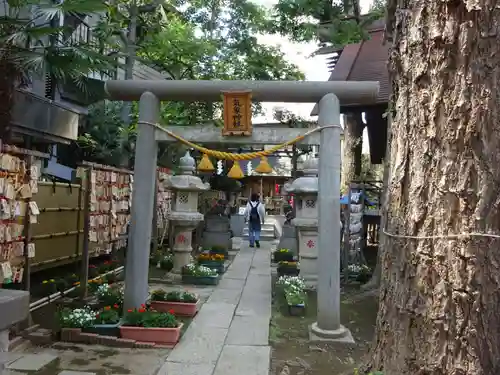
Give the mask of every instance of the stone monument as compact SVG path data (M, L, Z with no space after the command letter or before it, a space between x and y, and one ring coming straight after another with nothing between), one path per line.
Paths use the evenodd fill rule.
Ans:
M284 249L282 248L288 249L294 253L294 254L298 254L297 241L297 228L290 223L285 222L282 228L282 233L280 237L277 249ZM291 183L287 183L284 185L284 189L288 194Z
M8 352L9 346L9 328L14 325L22 321L28 317L29 311L30 296L28 291L22 291L3 289L0 288L0 374L3 374L4 364L1 353Z
M205 227L203 233L202 245L204 249L210 249L215 246L223 248L227 250L231 250L231 240L230 219L228 216L228 211L227 202L219 200L216 207L206 214Z
M304 176L296 179L287 187L287 191L294 194L296 207L296 217L292 220L292 224L297 228L299 240L299 247L298 252L300 263L301 276L303 277L307 287L312 289L316 289L318 276L318 211L317 203L318 191L318 161L315 157L305 161L303 167Z
M183 267L189 263L192 250L192 233L204 218L202 214L198 212L198 199L199 193L209 189L209 184L203 183L199 177L192 175L195 168L195 161L188 152L180 159L179 168L182 174L169 177L165 182L166 186L172 190L175 194L175 198L172 209L168 217L173 227L174 241L173 249L174 255L174 267L172 271L174 273L180 274Z

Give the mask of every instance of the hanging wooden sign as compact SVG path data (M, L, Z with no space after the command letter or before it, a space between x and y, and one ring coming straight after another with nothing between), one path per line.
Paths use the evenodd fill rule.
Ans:
M223 103L224 125L222 133L223 136L252 136L252 125L251 120L252 116L251 101L251 91L245 91L243 92L223 92Z

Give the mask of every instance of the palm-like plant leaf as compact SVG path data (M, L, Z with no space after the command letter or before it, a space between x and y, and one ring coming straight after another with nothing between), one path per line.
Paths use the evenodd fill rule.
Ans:
M65 15L87 15L106 12L108 6L103 0L66 0L56 3L51 0L6 0L4 7L6 11L4 16L0 17L0 65L6 66L11 73L9 77L3 77L0 82L0 96L4 96L8 103L0 108L0 115L7 116L11 106L12 93L20 79L35 74L41 77L48 75L61 83L73 82L82 93L89 95L88 76L93 73L110 74L117 69L117 56L110 57L103 53L103 42L92 38L90 27L85 30L86 39L71 37L75 30L68 26L58 26L58 20Z

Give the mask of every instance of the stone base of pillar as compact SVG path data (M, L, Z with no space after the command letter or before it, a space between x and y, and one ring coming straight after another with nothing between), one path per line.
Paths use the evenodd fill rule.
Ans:
M306 250L304 250L304 254L300 254L299 258L300 264L300 275L304 280L307 288L315 290L317 285L318 276L317 269L318 269L317 262L317 256L306 254Z
M0 352L8 352L9 350L9 346L10 342L9 337L9 330L2 330L4 331L0 331ZM0 361L0 366L1 366L1 362ZM0 373L1 375L1 371Z
M315 291L317 288L317 275L304 275L302 272L302 268L301 271L300 275L303 279L305 284L306 290L313 291Z
M287 248L295 254L297 255L298 254L297 243L297 231L295 227L288 224L285 224L283 227L282 234L279 240L279 245L278 243L277 249Z
M333 342L347 344L355 344L354 339L349 329L341 325L337 330L324 330L318 327L317 322L314 322L309 328L309 337L310 341L323 342Z
M171 272L171 273L176 274L181 274L182 270L183 267L190 263L191 251L192 250L183 251L175 250L174 248L174 258L173 260L174 266Z
M173 269L168 275L168 282L170 283L177 284L181 284L182 282L182 274L180 273L174 273Z
M243 242L241 237L232 237L231 239L232 245L230 250L234 251L238 251L241 249L242 243Z

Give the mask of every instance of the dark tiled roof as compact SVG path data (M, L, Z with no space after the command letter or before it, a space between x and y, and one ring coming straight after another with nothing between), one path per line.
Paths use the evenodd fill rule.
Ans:
M368 29L370 36L368 40L355 44L351 44L344 47L328 81L378 81L380 85L379 95L375 104L383 104L388 103L390 92L390 87L387 62L388 64L389 44L384 42L384 34L383 21L373 23ZM311 115L317 115L317 106L315 106Z
M362 42L358 44L357 53L353 60L352 51L350 56L346 56L346 60L342 61L342 57L346 51L345 48L329 80L367 81L379 81L380 87L377 103L388 103L390 92L388 69L388 52L389 46L386 42L384 45L384 30L380 29L377 31L370 32L370 39ZM348 71L347 78L344 78L345 71Z

